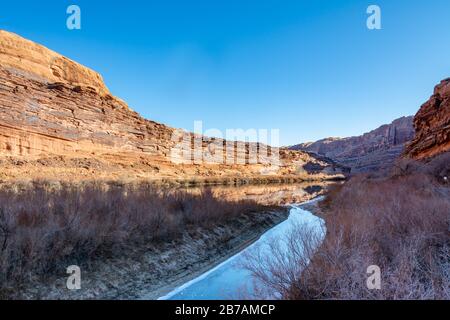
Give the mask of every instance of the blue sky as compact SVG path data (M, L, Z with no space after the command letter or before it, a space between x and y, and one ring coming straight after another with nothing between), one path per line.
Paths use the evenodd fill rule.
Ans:
M415 114L421 104L428 99L437 83L450 75L450 1L363 0L300 0L294 1L258 0L196 1L152 0L104 1L8 1L0 6L0 28L14 32L44 45L100 72L113 94L123 99L144 117L176 127L193 130L194 120L202 120L205 128L280 129L281 144L285 145L332 136L358 135L401 116ZM369 31L366 27L366 8L372 4L380 5L382 12L382 30ZM82 12L82 29L70 31L66 27L66 8L71 4L79 5Z

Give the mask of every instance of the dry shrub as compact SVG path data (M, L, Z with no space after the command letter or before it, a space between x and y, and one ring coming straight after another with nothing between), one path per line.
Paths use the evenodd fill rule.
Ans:
M450 189L443 178L449 172L450 164L448 153L427 163L417 163L410 160L397 165L390 175L371 177L366 175L356 176L343 185L332 188L322 206L326 218L327 235L320 247L316 248L309 232L303 228L297 228L297 235L289 238L292 248L302 246L306 248L306 255L298 254L299 250L292 249L280 257L275 247L269 260L263 261L256 259L253 268L255 277L267 285L268 290L285 299L450 299ZM368 290L366 283L368 277L367 268L374 264L381 268L382 290Z
M316 228L304 223L298 223L291 226L290 230L284 235L272 238L264 246L258 246L246 251L243 258L240 263L241 267L251 272L255 280L252 284L252 293L247 295L247 298L266 299L274 299L286 297L286 294L291 290L292 284L300 281L302 275L302 271L306 269L310 263L310 259L316 252L318 247L322 241L324 236L323 232L318 232L319 225Z
M177 240L187 229L200 227L209 228L244 214L269 209L251 201L230 202L222 199L216 199L208 189L198 196L184 191L159 191L150 186L143 185L132 190L127 190L120 186L106 186L95 183L78 188L63 185L52 189L45 182L35 182L32 188L22 191L0 190L0 291L15 287L23 281L31 277L43 275L68 264L66 262L86 263L105 254L111 255L120 254L121 245L128 244L152 243Z

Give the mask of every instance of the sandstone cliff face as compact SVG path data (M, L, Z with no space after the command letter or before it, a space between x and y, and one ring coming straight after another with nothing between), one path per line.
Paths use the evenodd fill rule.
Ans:
M408 146L406 150L405 155L409 156L416 159L423 159L435 156L439 154L450 150L450 77L436 86L432 96L420 109L414 119L415 135L414 139Z
M0 63L3 68L18 72L24 73L27 77L43 81L58 82L68 83L72 85L79 85L91 88L102 94L108 94L109 92L105 85L101 76L97 73L61 55L31 41L27 40L7 31L0 30Z
M19 179L51 178L56 180L81 179L131 180L136 179L173 179L182 180L204 178L233 179L246 179L267 176L298 176L305 173L335 174L341 172L341 167L301 152L276 149L260 144L230 142L233 147L225 150L228 141L197 136L143 118L128 107L126 103L110 94L100 75L44 47L5 31L0 31L0 180ZM279 161L274 163L272 154L280 153ZM255 149L259 151L257 156L253 157Z
M353 172L366 172L376 170L391 165L401 154L404 149L405 144L412 139L414 134L413 121L413 117L404 117L394 121L388 125L384 125L372 131L361 136L339 139L341 138L329 138L315 142L302 144L291 147L291 149L311 152L328 157L351 168Z

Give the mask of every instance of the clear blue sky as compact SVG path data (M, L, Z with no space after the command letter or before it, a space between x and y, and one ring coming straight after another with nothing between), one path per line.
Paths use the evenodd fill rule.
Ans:
M194 120L203 120L205 128L281 129L281 143L285 145L327 137L357 135L404 115L413 115L430 96L434 86L442 79L450 76L450 0L421 1L403 0L346 1L328 0L281 1L277 0L232 0L176 1L172 0L124 1L61 0L57 1L2 1L0 8L0 28L12 31L42 44L100 72L112 93L128 102L130 106L147 118L177 127L192 130ZM66 28L66 7L71 4L80 5L82 12L82 30L71 31ZM366 8L372 3L382 8L382 30L370 31L366 28Z

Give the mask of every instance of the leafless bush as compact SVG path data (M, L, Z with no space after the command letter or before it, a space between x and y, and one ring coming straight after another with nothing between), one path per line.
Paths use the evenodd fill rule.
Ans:
M433 158L424 162L415 161L412 159L399 159L395 164L390 173L391 177L405 176L415 174L424 174L429 176L435 179L440 182L445 182L445 177L450 178L450 152L447 152Z
M450 190L447 184L442 183L441 174L447 172L450 165L447 154L426 164L410 162L404 163L389 176L374 178L366 175L356 176L343 185L332 188L326 200L321 204L322 210L325 214L327 233L325 240L314 254L310 250L303 258L295 248L308 247L309 231L302 228L297 229L297 235L289 238L289 251L287 256L280 256L278 247L272 248L272 253L261 259L255 256L251 267L257 279L266 285L268 291L278 293L283 299L450 299ZM367 276L367 266L376 265L381 268L382 285L381 290L369 290L366 284Z
M450 152L448 152L436 157L429 161L425 167L427 169L427 173L433 176L441 182L444 182L448 184L450 179Z
M120 246L124 244L148 242L171 241L178 239L182 233L190 228L204 227L208 228L250 212L260 211L268 209L251 201L231 202L215 198L209 190L197 195L182 191L159 191L150 186L143 185L132 190L111 186L107 188L101 184L93 184L77 188L62 185L57 188L50 188L45 182L35 182L32 188L24 191L0 190L0 292L11 286L15 287L27 278L42 275L60 267L65 261L87 262L104 254L120 254Z
M285 297L291 290L292 283L296 283L301 280L301 274L308 266L323 239L323 235L317 229L302 223L298 223L293 225L287 234L272 238L267 244L255 247L245 253L241 263L242 267L251 272L255 280L253 290L252 297L260 299L269 299Z

